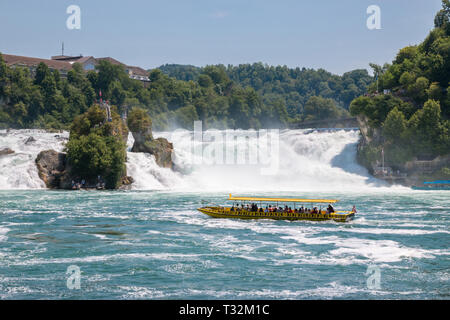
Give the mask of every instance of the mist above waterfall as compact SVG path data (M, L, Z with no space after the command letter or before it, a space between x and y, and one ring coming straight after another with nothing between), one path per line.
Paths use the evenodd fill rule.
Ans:
M196 140L192 131L154 133L155 137L164 137L174 144L174 157L175 171L159 167L156 163L154 157L148 154L127 152L127 173L134 178L133 189L142 190L208 191L238 192L243 191L333 191L373 189L384 184L371 177L365 169L356 163L356 150L360 132L353 130L322 131L312 130L283 130L278 133L275 149L273 143L267 146L261 134L244 130L203 132L203 141ZM12 130L8 132L0 130L0 149L8 147L16 153L0 157L0 189L27 189L46 188L38 176L34 160L40 151L51 149L62 152L69 133L51 133L40 130ZM235 140L217 139L218 135L226 136L231 134L236 136ZM131 133L127 144L131 148L133 140ZM29 137L33 137L37 141L25 143ZM266 170L275 163L276 171ZM224 161L218 161L222 155Z
M359 130L349 130L322 131L318 130L284 130L279 132L277 150L265 146L267 139L261 144L261 135L257 136L245 130L221 130L212 134L207 131L203 133L203 141L196 140L193 132L163 132L154 134L166 138L174 144L174 161L177 172L157 167L150 155L129 155L128 173L134 177L136 182L135 187L143 189L171 189L183 191L224 191L229 192L250 191L334 191L372 189L386 184L371 177L367 170L356 163L356 152L359 139ZM264 172L274 160L278 161L276 172ZM224 137L231 132L237 137L231 142ZM229 154L234 155L234 163L229 163ZM217 141L217 133L222 134L224 138ZM261 159L266 154L271 160ZM258 158L250 156L252 152L257 154Z

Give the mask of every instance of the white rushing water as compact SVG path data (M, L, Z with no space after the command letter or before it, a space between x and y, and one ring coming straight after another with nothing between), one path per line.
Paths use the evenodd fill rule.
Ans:
M175 171L157 166L153 155L128 152L127 173L135 179L133 189L152 190L207 191L298 191L323 190L332 191L373 189L384 185L381 182L371 177L365 169L356 163L356 149L359 138L359 132L355 130L343 131L284 130L275 136L246 131L231 131L205 132L203 140L208 142L197 142L192 132L157 133L153 135L165 137L174 144L174 155ZM50 133L38 130L0 130L0 149L7 148L14 150L14 154L0 156L0 189L32 189L45 187L38 175L34 160L40 151L51 149L62 151L69 133ZM132 146L133 141L131 134L127 145ZM36 141L25 143L29 137L33 137ZM234 136L233 140L225 140L230 136Z
M12 130L8 132L5 130L0 130L0 149L9 148L13 150L13 154L0 156L0 189L28 189L45 188L44 182L39 178L37 169L35 164L35 160L39 152L45 150L53 149L57 151L62 151L64 147L63 143L68 137L68 132L56 133L51 133L41 130ZM35 141L26 141L31 138Z

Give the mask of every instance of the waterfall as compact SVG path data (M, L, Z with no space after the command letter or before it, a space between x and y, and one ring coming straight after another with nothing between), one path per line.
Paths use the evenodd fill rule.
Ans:
M356 151L359 135L358 130L313 130L285 130L272 132L241 130L205 131L201 140L197 139L194 132L182 131L154 133L154 137L164 137L174 144L174 170L159 167L156 163L154 157L148 154L127 152L127 173L134 178L133 188L143 190L216 191L236 192L241 190L250 191L329 191L358 190L377 187L384 185L369 175L366 169L356 163ZM0 156L0 189L27 189L46 188L38 176L34 160L40 151L51 149L62 151L68 138L68 132L58 133L51 133L40 130L0 130L0 149L7 148L14 150L14 154ZM131 134L128 140L128 147L131 148L133 141ZM36 141L25 142L32 136Z

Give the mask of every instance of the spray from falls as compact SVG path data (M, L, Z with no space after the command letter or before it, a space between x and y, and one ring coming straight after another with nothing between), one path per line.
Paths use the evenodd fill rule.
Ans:
M306 130L283 130L275 137L277 148L273 149L273 140L268 148L266 144L271 138L260 139L269 132L258 133L241 130L237 131L224 131L204 132L202 141L196 140L194 132L160 133L155 135L163 136L174 144L174 162L177 172L159 168L149 158L145 162L135 156L128 163L129 173L136 179L136 187L147 189L158 189L163 186L169 189L196 191L224 191L228 192L247 191L334 191L371 189L385 185L370 176L366 169L357 164L356 159L357 144L359 140L359 132L355 130L320 131ZM157 175L164 177L156 183L151 178L144 176L144 172L153 177ZM231 140L226 137L231 136L236 137Z
M268 132L222 130L224 131L207 131L202 134L203 140L199 141L191 131L153 133L157 137L164 137L174 144L174 170L159 167L156 163L154 157L148 154L127 152L127 173L134 178L133 188L140 190L213 191L237 192L242 191L334 191L372 189L384 185L379 181L370 177L367 171L356 163L356 150L360 132L353 130L324 131L302 130L288 130L280 131L273 141ZM62 152L69 133L53 133L37 130L0 130L0 148L11 148L16 153L8 155L0 156L0 189L29 189L46 188L38 175L34 159L40 151L51 149ZM133 141L131 134L127 145L131 148ZM35 141L26 143L29 137L33 137Z

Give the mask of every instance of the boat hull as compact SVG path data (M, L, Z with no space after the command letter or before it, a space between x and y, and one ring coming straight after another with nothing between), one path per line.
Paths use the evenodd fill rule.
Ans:
M352 220L355 214L354 212L346 211L339 211L330 214L324 213L319 213L315 214L311 213L297 213L275 212L260 212L238 211L231 211L230 208L216 207L204 207L197 210L214 218L224 218L247 219L261 219L284 220L297 221L297 220L320 221L326 221L330 220L338 222L346 222Z

